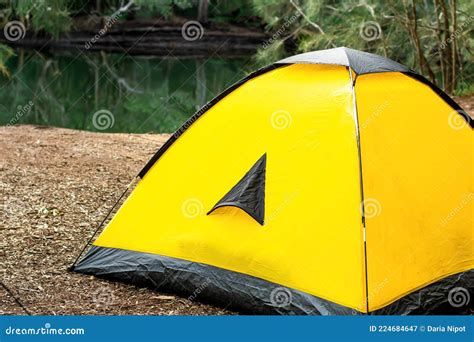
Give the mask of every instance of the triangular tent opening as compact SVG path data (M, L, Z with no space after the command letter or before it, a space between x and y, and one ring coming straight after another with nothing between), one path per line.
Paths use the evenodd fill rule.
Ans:
M265 186L266 160L266 154L264 154L251 168L237 184L215 204L211 210L206 214L208 215L217 209L226 206L231 206L236 207L244 211L262 225L264 224Z

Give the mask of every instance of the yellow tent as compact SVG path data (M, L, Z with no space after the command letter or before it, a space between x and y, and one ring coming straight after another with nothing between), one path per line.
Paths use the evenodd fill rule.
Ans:
M382 57L346 48L338 48L292 56L250 75L217 97L189 119L151 159L141 172L135 188L81 261L74 267L76 271L147 286L254 313L335 314L380 313L390 314L430 313L442 305L455 301L472 286L474 258L472 221L473 123L457 104L434 85L402 65Z

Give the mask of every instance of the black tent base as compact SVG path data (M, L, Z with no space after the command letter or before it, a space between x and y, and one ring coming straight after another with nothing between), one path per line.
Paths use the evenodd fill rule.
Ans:
M473 269L449 276L411 293L405 296L385 307L375 311L370 314L379 315L469 315L474 313L474 270Z
M247 314L288 315L361 315L359 311L286 287L251 276L204 264L153 254L118 249L93 246L86 255L73 269L74 271L145 287L160 291L179 294L190 299L219 306ZM375 314L460 314L469 312L469 304L456 307L450 304L449 292L457 287L466 289L472 294L474 272L470 270L444 279L406 296L388 306L372 313Z

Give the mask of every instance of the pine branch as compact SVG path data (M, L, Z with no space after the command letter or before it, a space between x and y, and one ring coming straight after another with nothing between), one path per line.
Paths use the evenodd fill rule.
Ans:
M320 33L324 35L325 33L320 26L309 19L299 6L296 5L293 0L290 0L290 2L293 6L302 16L310 25L317 29Z

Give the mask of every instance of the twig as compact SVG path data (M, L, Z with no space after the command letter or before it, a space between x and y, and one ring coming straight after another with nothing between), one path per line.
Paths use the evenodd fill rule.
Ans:
M290 0L290 2L295 8L303 17L306 21L320 32L320 33L324 35L325 33L320 26L309 19L309 17L307 17L300 7L295 4L293 0Z
M120 8L117 11L113 13L111 17L115 17L119 15L124 12L128 11L129 8L133 5L134 1L135 0L129 0L129 2L125 5L123 5L123 0L121 2Z
M134 93L142 94L144 92L143 91L133 88L129 85L125 79L126 78L121 77L112 70L110 66L109 66L105 57L105 53L101 52L102 60L103 64L106 68L109 73L115 78L118 84L123 86L127 91Z
M31 313L29 311L23 304L20 300L20 299L16 297L10 289L1 281L0 280L0 284L6 291L15 301L24 311L27 315L31 315Z

